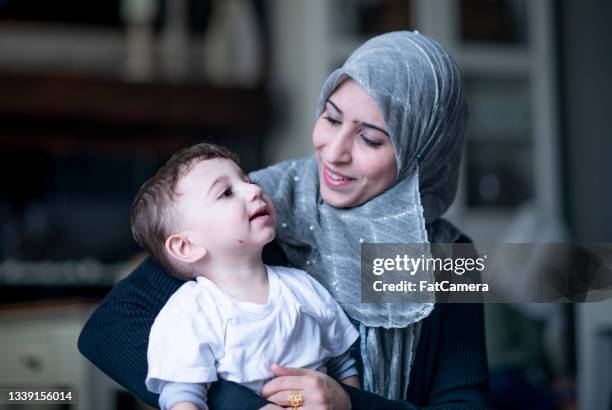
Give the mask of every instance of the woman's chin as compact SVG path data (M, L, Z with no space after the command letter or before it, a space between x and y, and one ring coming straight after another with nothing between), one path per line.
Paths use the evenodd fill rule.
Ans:
M337 192L321 187L320 194L323 200L329 205L336 208L349 208L359 205L353 196Z

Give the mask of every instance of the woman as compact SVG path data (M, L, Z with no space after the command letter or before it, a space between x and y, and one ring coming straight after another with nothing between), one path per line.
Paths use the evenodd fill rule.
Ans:
M361 340L356 352L362 363L364 391L341 385L323 374L311 370L274 368L277 377L264 386L262 394L270 401L286 407L289 393L299 391L304 398L304 408L378 408L407 409L422 406L446 408L484 408L488 381L481 306L466 305L400 304L360 304L360 242L448 242L467 241L454 227L440 218L450 205L455 195L467 110L463 98L458 69L446 52L437 43L417 33L399 32L377 36L356 50L342 67L331 74L322 88L313 138L316 154L313 158L279 164L253 174L272 197L278 214L277 242L290 264L309 272L331 292L360 330ZM81 351L99 367L145 401L155 403L156 398L144 391L147 339L151 323L169 296L179 285L149 260L110 293L83 330L79 344ZM212 408L258 408L266 404L229 383L217 383L210 396Z

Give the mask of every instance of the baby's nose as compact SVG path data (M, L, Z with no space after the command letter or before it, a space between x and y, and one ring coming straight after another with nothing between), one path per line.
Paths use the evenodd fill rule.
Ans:
M253 184L249 184L249 198L251 201L257 199L261 198L263 194L263 190L262 189L259 185Z

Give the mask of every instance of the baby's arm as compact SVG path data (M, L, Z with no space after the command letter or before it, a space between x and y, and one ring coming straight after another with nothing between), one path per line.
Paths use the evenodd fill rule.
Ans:
M331 359L326 362L327 374L334 379L351 386L359 388L360 386L355 360L351 356L348 350L344 353Z
M207 393L210 383L192 383L170 382L160 382L160 388L159 405L161 410L208 410L207 402Z
M326 289L312 277L305 272L296 270L301 275L311 284L316 295L307 300L315 305L318 304L325 311L322 315L322 341L323 347L336 356L328 360L325 364L328 376L338 381L353 387L360 388L359 378L359 374L356 366L356 362L351 355L351 347L360 336L340 306Z
M161 388L159 404L161 410L208 410L207 402L207 393L210 383L191 383L163 382ZM267 404L259 410L283 410L283 408L272 404Z
M169 409L172 410L203 410L199 408L193 403L189 402L188 402L181 402L174 405Z

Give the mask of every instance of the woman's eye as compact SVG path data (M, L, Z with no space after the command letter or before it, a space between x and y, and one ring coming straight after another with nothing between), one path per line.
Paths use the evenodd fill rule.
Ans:
M370 139L364 135L361 135L361 137L366 144L371 147L376 148L382 145L382 143L381 142L377 142Z
M328 115L327 116L323 116L323 118L329 122L329 123L333 125L338 125L342 123L340 121L333 118Z

